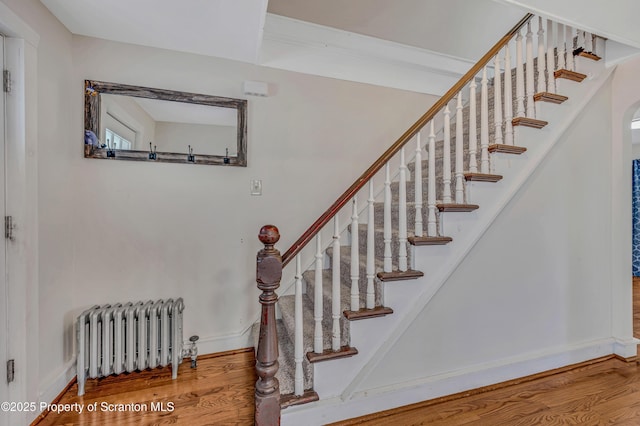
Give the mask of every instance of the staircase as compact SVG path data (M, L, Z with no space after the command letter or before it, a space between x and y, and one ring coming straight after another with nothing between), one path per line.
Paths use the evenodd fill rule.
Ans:
M563 130L593 95L605 77L604 68L599 62L604 40L590 34L527 15L373 165L314 224L281 258L285 267L290 262L296 270L293 291L284 291L278 302L280 318L276 321L279 343L278 372L281 408L308 404L328 396L347 399L394 342L394 333L401 332L427 303L559 138ZM562 120L541 139L538 133L555 119ZM537 54L534 58L533 32L538 28ZM545 31L553 31L555 37L544 38ZM568 100L571 107L560 113ZM413 282L428 285L412 286Z

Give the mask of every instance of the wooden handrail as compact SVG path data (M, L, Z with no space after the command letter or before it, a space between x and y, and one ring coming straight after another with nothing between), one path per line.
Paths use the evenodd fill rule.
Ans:
M507 33L453 86L422 116L388 149L323 213L285 253L282 257L283 267L287 265L302 249L333 217L336 213L340 211L375 174L417 133L447 104L461 91L464 87L510 40L531 18L534 14L527 14Z

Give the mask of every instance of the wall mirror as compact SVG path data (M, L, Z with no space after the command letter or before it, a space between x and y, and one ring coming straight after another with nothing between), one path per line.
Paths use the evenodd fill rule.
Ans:
M85 79L85 129L84 142L85 158L93 158L217 165L246 166L247 145L246 100L112 83Z

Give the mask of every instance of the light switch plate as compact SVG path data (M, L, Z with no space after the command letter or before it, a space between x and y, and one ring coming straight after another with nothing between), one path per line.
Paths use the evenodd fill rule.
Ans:
M258 179L252 179L251 182L251 195L262 195L262 181Z

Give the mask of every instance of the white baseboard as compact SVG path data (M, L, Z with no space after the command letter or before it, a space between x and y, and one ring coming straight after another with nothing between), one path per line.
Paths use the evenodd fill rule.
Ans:
M345 400L337 397L287 409L282 412L282 425L319 425L364 415L457 393L535 374L613 354L618 342L611 338L585 342L561 348L555 348L544 351L483 364L434 376L421 378L380 388L354 392L352 399Z
M57 374L50 376L49 380L45 380L40 387L39 398L39 402L44 402L51 403L65 388L74 378L76 375L76 359L75 355L72 359L66 362Z
M254 346L251 330L252 330L252 326L240 332L230 333L225 335L200 338L197 343L198 351L198 355L208 354L250 347ZM187 341L189 336L184 336Z
M629 358L637 356L638 346L640 343L640 339L634 338L625 339L621 339L615 338L613 346L613 352L614 354L623 358Z

